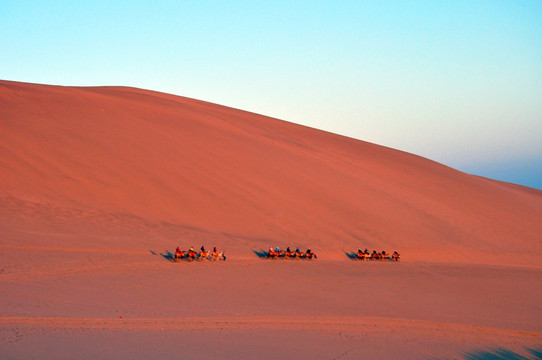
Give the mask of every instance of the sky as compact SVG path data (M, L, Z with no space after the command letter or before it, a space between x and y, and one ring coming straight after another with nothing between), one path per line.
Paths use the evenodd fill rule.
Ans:
M341 1L159 1L85 1L46 1L2 0L0 4L0 79L57 85L86 86L123 85L166 92L212 102L261 114L417 154L469 173L542 189L542 1L460 1Z

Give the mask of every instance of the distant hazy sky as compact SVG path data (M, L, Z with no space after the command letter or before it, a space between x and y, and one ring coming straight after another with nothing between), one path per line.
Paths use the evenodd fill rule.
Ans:
M0 79L62 85L126 85L172 93L226 105L310 126L418 154L467 172L518 183L542 189L542 1L458 1L316 1L97 1L44 1L2 0L0 4Z

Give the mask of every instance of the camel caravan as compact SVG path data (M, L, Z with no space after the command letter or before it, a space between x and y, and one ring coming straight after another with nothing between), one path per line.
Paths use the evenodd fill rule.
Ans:
M174 258L174 262L182 260L193 261L197 260L198 261L208 260L215 261L220 260L225 261L226 257L225 252L218 252L216 247L214 247L212 252L208 250L207 251L203 245L198 253L191 247L189 250L185 251L178 247L175 252Z
M400 259L400 254L396 251L395 250L393 254L389 254L385 252L387 251L378 252L377 253L375 249L371 254L367 248L363 251L359 248L354 259L357 260L369 260L380 261L385 260L398 262Z
M294 252L288 246L286 250L281 250L278 246L274 249L270 246L267 256L270 259L303 259L308 260L317 259L317 255L308 249L303 253L298 247Z
M203 245L199 251L195 251L193 247L188 250L183 250L179 247L177 247L174 255L168 252L168 259L172 260L176 262L183 260L188 261L202 261L206 260L215 261L219 260L224 261L226 260L225 252L219 252L215 246L212 251L206 250ZM298 248L293 252L288 246L286 250L270 247L268 251L255 252L260 258L275 259L297 259L310 260L317 259L317 255L309 249L302 251ZM385 251L379 252L373 249L372 253L367 249L364 250L358 249L357 253L345 253L351 260L384 261L392 261L396 262L400 261L400 255L396 250L391 255Z

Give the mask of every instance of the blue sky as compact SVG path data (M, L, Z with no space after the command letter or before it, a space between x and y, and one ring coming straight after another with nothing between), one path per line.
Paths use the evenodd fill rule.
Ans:
M418 154L467 172L542 189L542 1L260 1L44 1L4 0L0 2L0 79L62 85L126 85L172 93L226 105L337 133Z

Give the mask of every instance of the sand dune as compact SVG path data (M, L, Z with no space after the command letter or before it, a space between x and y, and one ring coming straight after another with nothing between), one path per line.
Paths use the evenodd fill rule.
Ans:
M177 96L126 87L64 87L0 81L0 290L0 358L32 358L37 351L47 358L164 358L178 340L188 358L376 358L460 357L467 352L502 346L522 354L542 344L542 310L538 302L542 295L542 191L470 175L415 155L248 112ZM211 263L171 263L166 255L175 248L204 245L228 251L228 261ZM271 246L312 248L320 257L317 261L265 261L254 254ZM401 263L354 262L345 255L359 247L402 252ZM278 350L268 351L269 342L283 344Z
M398 249L408 258L420 260L420 256L438 256L440 261L490 263L541 264L521 255L542 253L542 192L468 175L418 156L270 118L200 101L132 88L78 88L31 85L4 81L0 83L2 140L1 149L3 218L11 224L21 213L40 221L35 230L46 225L58 233L75 234L79 232L90 234L144 232L165 246L181 242L186 246L212 238L218 245L233 250L231 255L247 253L251 247L266 247L270 245L311 247L332 258L344 257L343 251L360 247ZM112 241L108 246L124 247ZM456 256L450 250L464 252Z

